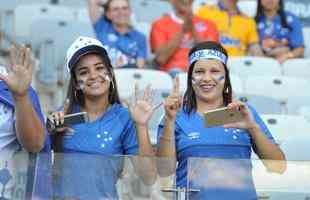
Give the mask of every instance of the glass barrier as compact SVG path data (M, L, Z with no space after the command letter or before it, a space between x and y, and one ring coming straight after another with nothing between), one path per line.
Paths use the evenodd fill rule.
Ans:
M142 200L210 200L243 200L252 199L287 200L310 200L310 161L289 161L285 163L278 161L264 161L253 159L252 160L193 158L188 158L187 174L186 178L187 186L182 188L176 184L175 162L170 159L149 157L127 156L113 156L107 157L100 155L95 155L79 153L53 154L28 154L24 152L14 154L10 159L0 159L0 200L104 200L108 199L127 200L133 199Z
M168 172L168 166L172 161L169 159L158 159L154 157L122 156L109 156L95 155L80 153L68 153L64 154L58 153L53 154L52 179L52 183L50 187L52 191L52 199L57 200L108 200L121 199L125 200L136 199L164 199L173 199L175 184L175 175L174 168ZM40 184L34 183L33 191L40 191ZM42 199L43 194L38 193L31 196L37 199ZM49 162L43 160L39 161L47 164ZM41 177L35 177L34 180L39 180ZM46 192L43 188L41 193Z
M310 199L310 161L290 161L286 162L280 161L243 160L233 159L235 160L223 159L191 158L188 161L188 176L186 193L187 199L194 200L199 199L210 200L208 199L225 200L229 199L232 200L259 199L282 200L306 200Z
M12 151L0 152L0 200L10 200L12 199L17 200L21 200L25 199L26 195L27 186L28 168L30 162L29 154L23 151L19 151L18 153L12 153Z

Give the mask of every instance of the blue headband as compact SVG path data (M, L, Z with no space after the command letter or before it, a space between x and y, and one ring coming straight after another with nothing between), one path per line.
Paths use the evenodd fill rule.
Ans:
M189 61L191 66L194 62L195 62L199 60L206 59L204 60L211 59L215 59L220 61L226 65L227 63L227 56L223 53L219 51L212 49L203 49L205 50L200 50L196 51L190 55Z

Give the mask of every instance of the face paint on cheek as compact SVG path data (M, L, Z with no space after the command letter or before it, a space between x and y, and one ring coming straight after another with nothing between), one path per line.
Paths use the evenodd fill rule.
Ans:
M111 82L111 80L110 76L106 73L102 73L98 75L102 78L102 79L106 81Z
M85 87L85 81L83 80L79 80L77 81L78 89L84 91Z
M196 75L192 76L192 83L193 85L197 85L201 82L202 78L202 76L201 76Z
M214 76L214 78L217 82L222 83L223 81L223 84L225 80L225 76L223 75L217 75L219 76Z

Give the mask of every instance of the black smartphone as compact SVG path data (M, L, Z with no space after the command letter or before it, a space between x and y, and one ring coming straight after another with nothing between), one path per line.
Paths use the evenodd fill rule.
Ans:
M69 114L64 116L64 125L71 125L83 123L87 122L88 120L87 112L78 112L80 113Z
M56 126L53 121L52 123L48 118L47 121L47 125L46 125L48 129L54 129L62 127L68 125L73 125L88 122L88 117L87 112L78 112L80 113L76 113L65 115L64 118L64 123Z

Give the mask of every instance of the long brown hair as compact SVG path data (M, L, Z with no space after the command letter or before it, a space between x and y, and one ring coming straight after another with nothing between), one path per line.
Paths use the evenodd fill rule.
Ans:
M69 101L68 111L64 114L69 114L73 113L74 109L73 111L74 106L78 106L83 107L85 106L85 98L82 90L78 89L76 76L74 72L74 70L76 66L74 66L71 70L70 75L71 73L71 76L69 82L67 94L66 99L70 100ZM108 99L110 105L117 103L120 104L120 100L117 88L117 85L114 73L110 59L107 54L98 54L103 60L103 62L107 69L111 80L111 85L110 83ZM56 152L62 152L63 150L63 138L62 134L56 134L54 140L53 147L55 151Z

